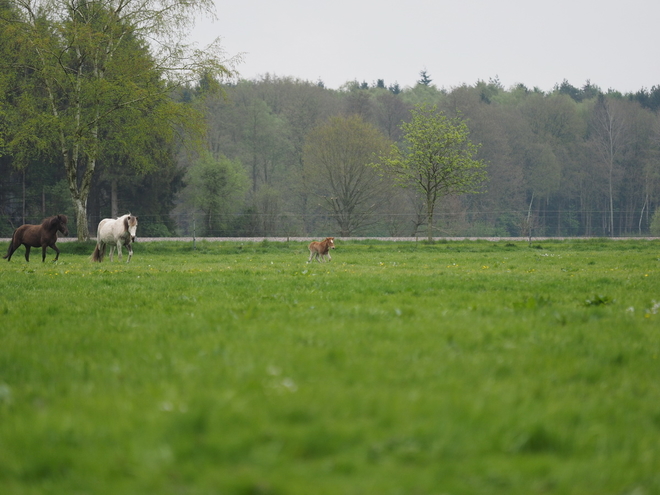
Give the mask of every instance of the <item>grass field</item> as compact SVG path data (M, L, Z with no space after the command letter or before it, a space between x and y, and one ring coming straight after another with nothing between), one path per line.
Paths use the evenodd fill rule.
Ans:
M436 243L338 242L331 263L309 265L303 243L199 243L195 252L186 242L137 243L132 263L89 262L93 244L61 243L60 261L41 263L38 250L26 264L21 247L10 263L0 259L0 493L7 494L537 494L613 494L650 495L660 491L660 245L653 241L549 241L528 248L527 243L459 242Z

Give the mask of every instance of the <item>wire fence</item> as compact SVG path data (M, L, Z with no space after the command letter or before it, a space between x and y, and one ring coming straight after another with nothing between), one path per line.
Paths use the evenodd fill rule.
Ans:
M392 212L372 215L360 225L345 225L331 215L286 213L270 214L248 213L223 215L210 219L204 216L186 212L173 215L141 215L137 212L131 212L139 217L138 237L142 239L179 240L203 239L253 241L272 240L306 240L329 236L345 239L370 239L419 240L428 238L428 230L424 216L417 214ZM528 216L526 211L504 210L487 212L467 211L455 213L439 212L434 215L433 239L505 239L626 238L653 239L648 216L626 212L616 212L611 217L609 211L566 212L546 211L541 215ZM0 231L0 238L9 239L15 228L24 223L39 224L44 219L40 216L30 216L9 221L5 218L1 219L4 226ZM89 237L94 239L100 216L88 215ZM69 216L69 240L77 239L76 219ZM615 229L611 232L610 221L613 216Z

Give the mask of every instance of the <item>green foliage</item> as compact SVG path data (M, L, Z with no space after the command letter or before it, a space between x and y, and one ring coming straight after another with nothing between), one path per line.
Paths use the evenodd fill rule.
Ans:
M267 493L305 494L434 493L484 493L497 494L659 493L658 332L660 276L656 242L596 241L545 242L543 250L528 249L525 243L466 242L400 243L373 241L339 242L332 262L307 264L306 243L200 242L196 250L184 242L137 243L131 264L88 261L94 243L62 242L59 263L25 262L21 255L0 265L0 482L6 493ZM595 292L608 295L609 304L583 305Z
M482 161L474 159L478 149L469 139L469 130L465 121L458 117L450 119L433 107L422 105L412 110L412 121L402 123L404 146L393 145L389 155L382 157L379 167L402 187L413 186L424 195L427 211L428 236L430 241L433 235L433 214L437 200L444 196L479 192L480 188L487 177L486 166Z
M0 215L0 237L11 238L15 229L11 224L9 220L11 220L5 215Z
M233 214L237 213L243 206L244 195L247 187L247 178L240 162L227 159L225 156L215 160L209 153L205 153L200 158L187 172L184 180L186 187L182 194L185 202L201 212L200 232L205 235L224 235L232 221Z
M585 306L597 306L613 304L616 301L608 296L599 295L595 295L590 297L585 300Z
M139 228L139 233L140 237L171 237L173 234L167 226L161 223L152 223L148 222L140 221Z
M658 237L660 237L660 208L657 208L654 213L650 224L650 231L651 235Z
M173 138L175 125L185 129L189 120L173 117L178 113L172 109L177 106L168 96L171 89L165 82L166 72L177 75L170 80L196 76L202 73L212 76L231 76L232 71L211 55L217 54L217 44L207 49L209 56L199 52L191 53L181 41L192 22L192 16L210 10L212 3L207 0L175 1L164 4L153 2L137 6L129 4L118 7L109 1L81 3L74 8L66 2L52 1L46 8L35 10L31 3L14 2L18 15L14 24L20 28L11 32L17 37L11 41L20 46L20 60L11 67L22 67L25 81L19 88L16 109L24 118L14 120L13 139L15 166L24 166L35 153L57 150L67 178L77 222L78 239L88 238L86 206L98 161L112 162L115 175L123 175L124 163L140 173L153 171L162 151L169 157L172 150L167 146Z

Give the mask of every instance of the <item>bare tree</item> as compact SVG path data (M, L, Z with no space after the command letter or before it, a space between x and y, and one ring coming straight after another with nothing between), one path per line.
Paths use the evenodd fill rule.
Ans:
M351 117L333 117L326 123L311 131L307 139L303 157L306 175L314 191L321 198L321 205L337 222L341 236L349 236L374 221L373 213L378 209L384 197L386 184L370 164L374 161L377 155L385 152L390 142L374 127L366 123L358 116Z
M601 94L598 98L592 121L592 141L595 152L607 169L608 185L608 216L607 229L610 236L614 236L614 193L615 171L617 159L622 152L626 138L626 122L619 104Z

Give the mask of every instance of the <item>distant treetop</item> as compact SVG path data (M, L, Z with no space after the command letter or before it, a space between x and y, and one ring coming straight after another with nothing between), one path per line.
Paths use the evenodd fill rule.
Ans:
M425 69L420 72L420 77L421 77L417 82L422 85L426 86L430 86L432 81L432 80Z

